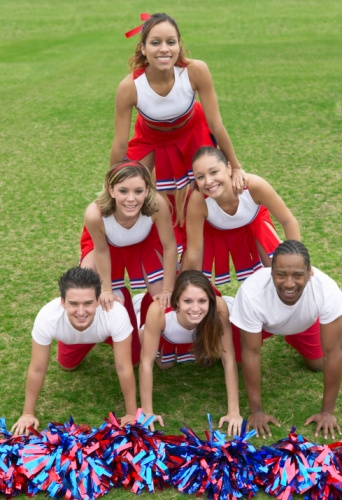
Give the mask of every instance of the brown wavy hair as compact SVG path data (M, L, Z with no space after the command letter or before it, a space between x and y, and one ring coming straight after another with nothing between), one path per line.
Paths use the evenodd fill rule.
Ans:
M151 177L151 175L147 167L140 162L127 160L113 166L106 174L103 188L99 196L95 201L99 207L102 216L107 217L113 214L116 208L116 201L110 196L109 187L113 187L115 184L123 182L124 180L138 176L144 180L149 190L148 194L145 199L141 211L142 215L150 216L154 213L158 211L158 207L156 199L156 189Z
M185 56L185 51L178 26L175 20L170 16L164 13L155 13L148 19L143 24L139 42L137 43L134 54L130 57L128 63L131 70L133 71L144 68L148 64L146 58L143 54L141 49L142 45L145 45L148 36L153 27L162 22L167 22L171 24L175 29L177 33L180 50L178 59L176 63L176 66L186 67L189 63Z
M222 347L221 338L223 334L223 326L217 310L216 296L209 280L202 272L195 270L187 270L180 273L177 277L175 284L174 290L171 297L171 306L177 312L180 296L190 284L203 290L206 294L209 300L209 306L207 314L199 324L194 331L192 352L195 356L198 363L209 367L216 359L220 358L222 351Z

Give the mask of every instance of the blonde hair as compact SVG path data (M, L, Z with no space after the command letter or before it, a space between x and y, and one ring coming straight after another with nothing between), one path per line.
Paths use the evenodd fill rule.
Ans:
M137 161L131 161L127 160L115 165L107 172L102 190L98 197L95 201L99 207L102 216L107 217L113 214L116 209L116 201L110 194L109 187L113 188L117 184L123 182L124 180L138 176L142 178L149 190L148 194L145 199L141 211L142 215L150 216L154 213L158 211L158 206L156 200L156 190L149 171L143 164Z

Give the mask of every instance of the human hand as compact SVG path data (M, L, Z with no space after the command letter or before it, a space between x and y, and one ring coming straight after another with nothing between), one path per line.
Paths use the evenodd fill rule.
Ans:
M25 434L27 437L30 433L27 427L32 427L37 430L39 426L39 420L32 414L23 414L18 420L12 427L10 432L15 436Z
M171 299L172 291L168 290L164 289L166 290L162 290L162 292L153 296L153 299L154 301L159 300L160 306L161 308L165 309L171 306Z
M148 426L151 431L155 431L154 422L158 422L163 428L164 426L164 424L163 419L161 415L155 415L151 413L144 413L145 415L144 423L148 420L153 416L153 420L150 422Z
M228 413L228 414L220 418L218 427L221 428L224 423L228 423L227 433L229 437L230 436L240 435L241 433L241 429L243 420L239 413Z
M102 309L108 312L109 310L113 308L115 300L116 301L117 301L122 304L123 304L123 300L118 296L115 294L110 290L106 290L101 293L100 297L100 301Z
M239 168L234 168L236 169L232 169L232 185L233 191L235 195L241 194L246 187L247 189L248 183L248 178L246 173L243 169Z
M339 425L337 423L336 419L332 413L326 412L321 412L311 416L306 420L304 426L314 422L316 423L315 436L317 436L322 429L324 438L327 440L329 432L332 439L336 439L335 438L334 428L335 428L340 436L341 432Z
M259 412L252 413L247 420L247 425L246 427L247 433L251 427L257 431L256 435L258 438L260 433L263 439L267 438L266 437L266 432L269 436L273 436L269 428L268 423L272 423L278 427L281 427L277 419L271 415L266 414L261 411L257 411Z
M128 424L134 422L136 416L135 415L127 414L120 418L121 427L123 427Z

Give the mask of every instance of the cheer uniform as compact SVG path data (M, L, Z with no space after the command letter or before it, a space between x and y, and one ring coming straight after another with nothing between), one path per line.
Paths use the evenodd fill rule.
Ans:
M131 288L136 289L146 288L143 271L145 271L149 284L163 279L163 268L157 252L162 256L163 254L163 249L156 226L153 222L151 217L145 216L140 213L137 221L131 228L127 229L122 226L118 223L113 215L106 217L102 217L104 223L107 241L109 246L111 262L111 273L112 287L113 291L120 289L125 286L125 269L129 275ZM88 231L84 228L81 240L81 253L83 259L87 253L93 249L94 245Z
M189 361L195 361L195 356L191 353L191 349L193 342L193 334L195 330L187 330L178 323L176 312L170 307L165 310L165 329L161 334L158 351L156 357L163 364L177 361L179 363ZM135 311L140 313L140 328L143 329L145 324L146 316L149 305L154 301L150 295L151 294L146 293L139 304L135 304Z
M196 361L195 357L191 352L192 343L194 330L189 331L180 326L177 320L176 312L171 307L165 310L166 325L165 329L161 336L157 356L160 360L162 364L176 361L179 363L187 361ZM153 300L150 294L146 293L144 296L135 301L134 307L136 315L140 318L139 324L140 328L144 328L148 309ZM213 287L216 296L221 296L221 292L217 289ZM223 297L227 304L228 304L230 297Z
M263 266L261 262L256 242L258 241L271 258L274 251L279 244L279 240L270 228L274 228L269 212L264 206L255 203L247 188L238 196L239 202L235 215L229 215L221 209L214 199L207 197L205 201L207 206L208 215L204 224L203 235L204 246L203 263L203 273L211 280L213 265L215 270L215 285L221 285L230 281L230 256L233 262L236 274L238 280L243 280Z
M209 128L201 105L196 100L196 92L192 89L187 68L175 66L174 70L175 84L167 96L159 96L149 85L144 68L133 73L137 94L137 103L136 108L139 114L136 121L134 134L128 145L127 158L139 161L150 153L154 151L154 159L157 190L166 190L181 189L194 179L192 168L192 158L199 147L208 145L214 146L214 139ZM162 127L163 131L152 129L150 125ZM180 128L172 128L184 122Z
M163 278L163 268L157 253L163 256L163 249L157 229L151 218L140 214L139 218L133 227L129 229L123 228L115 219L113 215L103 218L110 253L111 267L111 274L112 288L114 292L119 290L123 293L125 306L129 314L134 329L132 339L132 360L134 365L140 360L140 343L137 329L136 316L134 312L131 296L128 290L125 286L125 269L130 277L131 288L146 288L143 272L144 267L149 283L153 283ZM86 227L84 227L80 242L81 246L81 261L91 251L95 248L90 235Z

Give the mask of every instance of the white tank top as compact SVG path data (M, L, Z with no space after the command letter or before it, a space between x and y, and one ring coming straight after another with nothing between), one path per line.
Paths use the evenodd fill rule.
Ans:
M238 207L236 212L234 215L230 215L221 209L214 199L208 197L205 200L208 212L207 221L213 226L219 229L225 230L238 228L246 225L252 222L257 215L261 206L255 203L250 194L248 189L245 189L242 194L238 195L239 201Z
M147 237L151 230L153 223L152 218L148 216L145 216L140 213L137 222L129 229L125 228L118 223L113 215L106 217L102 217L104 223L107 240L111 245L121 247L139 243Z
M172 311L174 310L165 313L165 319L166 323L164 331L162 332L162 336L171 343L176 344L187 344L193 342L193 334L196 329L188 330L183 327L178 323L176 311Z
M181 118L186 116L193 108L195 101L196 92L192 89L188 74L188 69L175 66L174 69L175 82L173 87L167 96L161 96L152 89L149 84L145 72L134 80L137 92L137 103L136 108L145 120L158 124L160 122L172 123Z

